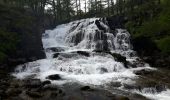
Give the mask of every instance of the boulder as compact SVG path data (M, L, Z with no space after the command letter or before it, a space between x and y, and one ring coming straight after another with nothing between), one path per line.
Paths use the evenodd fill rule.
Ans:
M54 55L53 53L53 58L57 58L58 57L60 53L55 53Z
M119 54L115 53L108 53L110 54L114 57L116 61L124 63L124 65L127 69L128 68L127 64L126 57L123 56Z
M95 23L99 30L103 30L105 33L107 29L101 25L99 20L96 20Z
M59 74L53 74L55 75L50 75L46 77L46 79L55 80L61 80L62 79Z
M43 87L45 85L51 84L51 81L47 80L45 81L43 81L42 83Z
M78 54L88 57L90 56L90 53L85 51L77 51Z
M64 49L60 47L50 47L52 48L47 48L46 51L48 51L59 52L64 51Z
M135 71L134 73L137 75L143 75L152 74L152 71L144 69L143 70Z
M121 87L121 82L112 82L110 83L112 87Z
M93 88L92 90L90 86L84 86L80 88L82 91L89 91L93 90Z

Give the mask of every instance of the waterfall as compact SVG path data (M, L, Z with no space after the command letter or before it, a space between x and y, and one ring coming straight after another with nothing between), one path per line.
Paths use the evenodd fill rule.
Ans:
M125 79L129 77L129 78L137 76L133 72L133 70L148 68L150 68L149 65L139 60L140 59L136 54L130 42L130 35L128 31L124 29L119 29L111 30L106 19L104 18L89 18L71 22L67 24L63 24L58 26L52 30L46 30L42 37L43 46L47 57L47 59L40 60L28 63L23 65L19 65L16 70L17 73L15 74L17 77L24 78L32 75L37 78L44 80L48 75L55 74L59 74L67 80L74 80L91 84L104 84L103 80L113 81L111 80L126 82ZM132 64L128 65L128 69L123 62L119 61L112 55L110 53L117 54L127 59L126 60ZM84 53L88 54L88 56L80 54L77 52ZM134 68L130 65L135 65L135 68ZM87 77L84 80L83 77ZM91 79L95 81L90 81Z
M104 18L89 18L75 21L57 26L54 30L46 30L44 34L42 35L42 39L44 50L46 54L46 59L39 60L32 62L27 63L23 65L19 65L16 69L13 75L21 79L28 78L26 77L38 78L42 80L46 80L49 75L59 74L62 80L50 80L55 84L62 84L70 82L76 82L85 84L98 85L105 85L111 82L120 82L121 85L126 84L135 84L134 80L138 77L134 72L135 71L146 69L155 70L146 63L141 60L133 49L133 47L130 42L130 36L129 32L125 29L118 29L112 30L109 26L107 20ZM118 57L125 58L125 62L120 61Z

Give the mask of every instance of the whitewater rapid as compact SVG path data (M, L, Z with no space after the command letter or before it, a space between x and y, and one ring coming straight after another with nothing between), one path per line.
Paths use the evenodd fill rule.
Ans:
M130 42L130 35L127 30L121 29L111 30L107 23L106 19L96 18L90 18L88 19L84 19L57 26L54 30L46 30L42 37L42 41L45 52L47 58L45 59L39 60L32 62L27 63L23 65L19 65L16 69L13 75L20 79L28 78L28 77L41 79L43 81L48 80L45 78L51 75L58 74L63 80L51 80L52 83L57 84L62 84L70 82L77 82L82 84L95 85L105 85L111 82L120 82L122 86L120 89L123 89L123 84L133 84L136 82L133 80L139 77L133 72L144 69L156 70L152 68L147 64L141 61L139 57L138 57L133 49L133 47ZM169 98L166 93L169 93L169 90L159 93L155 94L143 92L136 91L136 92L152 99L163 100L162 98ZM95 52L93 51L108 51L112 53L120 54L121 56L126 57L126 60L131 64L127 66L129 67L125 67L124 63L117 61L115 57L107 53L103 53ZM87 56L76 53L77 51L81 51L85 52L89 54L89 56ZM135 64L135 67L130 66ZM154 99L154 95L156 95Z

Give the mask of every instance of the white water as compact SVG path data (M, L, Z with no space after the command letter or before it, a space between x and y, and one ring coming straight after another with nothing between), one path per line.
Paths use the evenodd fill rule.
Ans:
M148 69L153 69L147 64L138 60L140 58L136 56L136 52L132 50L132 46L130 42L130 34L126 30L122 29L118 29L114 32L111 31L107 24L106 20L102 21L98 18L90 18L72 22L70 23L57 26L54 30L47 30L43 35L42 40L46 55L48 59L39 60L32 62L30 62L24 65L19 65L16 70L16 72L12 74L18 78L23 79L29 77L38 78L45 81L47 76L55 74L58 74L64 79L62 80L51 81L56 84L61 84L69 82L79 82L83 84L102 85L112 82L121 82L121 84L133 84L134 82L133 80L138 77L133 72L137 70ZM109 54L103 53L97 53L91 52L94 50L109 50L112 52L120 54L126 57L126 60L133 64L136 64L137 68L132 68L132 66L127 66L130 68L126 68L123 63L116 61L114 57ZM155 97L151 95L157 95L157 100L164 100L161 98L168 98L165 93L170 90L157 94L145 93L141 92L139 93L150 98ZM72 52L74 51L85 51L89 53L90 57L83 56ZM99 20L100 25L105 29L100 31L95 23L96 20ZM53 58L54 53L61 53L57 58ZM50 49L55 47L55 50Z
M160 93L154 92L153 91L155 90L151 89L147 90L149 89L144 89L141 91L134 91L137 93L149 98L149 99L156 100L170 100L170 91L168 88L166 91L158 92Z

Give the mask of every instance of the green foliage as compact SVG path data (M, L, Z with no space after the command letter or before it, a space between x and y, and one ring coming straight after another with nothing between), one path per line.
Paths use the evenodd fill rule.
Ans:
M169 45L168 45L170 42L169 43L170 37L169 38L170 32L170 1L168 0L161 0L161 4L157 4L157 2L150 0L140 5L130 13L128 14L127 15L129 19L125 26L132 34L132 35L134 39L140 37L148 37L152 40L150 41L154 41L155 43L162 52L162 53L167 54L169 53L170 49Z
M18 40L17 34L15 33L5 31L1 29L0 30L0 63L5 60L5 57L6 59L8 54L13 54L11 53L15 52L16 48L16 46L18 42L17 40Z
M2 8L0 10L0 42L0 63L2 63L8 58L16 54L17 46L21 39L22 34L28 34L32 33L33 28L32 27L35 20L31 15L27 15L29 14L24 12L26 11L22 8L15 7L7 5L8 6L2 5L0 4Z
M161 50L163 54L170 54L170 35L169 37L161 38L161 39L157 41L158 46Z

